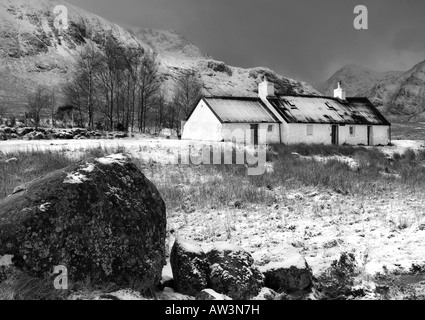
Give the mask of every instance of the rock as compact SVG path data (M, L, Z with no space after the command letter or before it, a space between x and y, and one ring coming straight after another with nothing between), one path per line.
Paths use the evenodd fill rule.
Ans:
M209 60L207 66L208 68L213 70L214 71L219 72L226 73L230 76L232 76L233 72L224 62L215 61L213 60Z
M269 262L268 264L259 267L260 271L265 275L265 286L274 290L278 293L290 293L304 291L308 290L311 287L313 278L311 269L307 263L304 257L299 254L296 250L288 250L285 254L285 260L281 262Z
M250 254L240 247L224 243L214 245L207 250L207 258L210 269L209 277L210 283L210 288L222 294L224 294L236 300L246 300L256 296L260 291L263 286L264 277L254 264L254 260Z
M27 184L17 193L8 197L0 202L0 255L14 255L14 265L34 277L41 277L53 272L54 267L60 265L67 267L70 283L90 278L93 284L101 284L112 282L118 285L126 286L137 283L137 290L142 291L155 286L160 281L165 258L166 215L164 202L156 188L131 161L126 155L120 154L98 159L89 159L61 170L56 171Z
M211 301L216 300L221 301L232 300L231 298L224 295L218 293L211 289L204 289L206 290L202 290L196 297L196 300Z
M263 301L268 300L274 300L277 295L278 297L278 294L273 290L269 288L262 288L259 294L251 300L259 300Z
M244 205L242 201L240 200L236 200L238 201L233 201L229 203L229 206L233 208L239 209L243 208L243 204Z
M36 130L34 128L24 127L26 128L19 129L17 132L18 135L22 137L25 136L30 133Z
M113 136L117 139L123 139L129 136L128 135L127 133L117 133Z
M196 296L197 294L208 286L208 275L209 269L206 260L206 256L200 245L195 242L177 238L172 249L170 259L174 280L174 286L177 291L185 295Z
M174 283L174 279L169 279L165 281L164 281L161 283L163 288L168 288L166 287L174 289L175 287Z
M294 298L289 295L285 293L281 293L281 294L276 295L273 300L278 301L288 301L295 300Z
M15 128L8 127L4 127L3 130L4 133L7 134L16 134L16 132L17 132Z
M45 140L46 138L45 134L43 132L39 132L33 131L24 136L24 139L29 140Z
M37 132L34 137L35 140L45 140L46 138L45 134L41 132Z
M13 256L11 255L3 255L5 256L0 256L0 267L9 266L10 266L14 263L12 263Z

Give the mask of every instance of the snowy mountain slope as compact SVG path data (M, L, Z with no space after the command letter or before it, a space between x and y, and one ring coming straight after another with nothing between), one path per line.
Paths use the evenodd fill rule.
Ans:
M373 85L370 90L366 91L364 95L371 97L372 101L389 115L393 117L409 121L421 121L425 119L425 60L395 79L382 81Z
M349 65L339 70L328 80L317 88L327 95L332 95L338 81L342 82L346 88L348 96L366 96L382 111L392 120L401 121L421 121L425 119L425 60L414 66L413 68L405 72L376 72L359 66Z
M339 70L326 81L318 86L318 89L325 94L332 96L333 94L333 90L337 87L337 83L341 81L346 89L349 96L358 96L369 90L372 85L381 81L390 80L402 74L402 72L392 71L394 72L377 72L361 66L351 64L344 67Z
M151 30L116 25L100 17L60 0L0 0L0 108L6 108L8 114L22 114L25 109L28 93L35 90L36 86L41 84L57 88L60 95L60 86L67 82L71 77L76 56L81 47L89 40L99 43L109 32L122 43L128 46L140 46L148 50L157 52L161 72L168 89L169 96L171 96L176 78L184 70L195 70L204 81L206 94L227 95L256 95L257 85L265 75L276 84L276 89L283 93L295 93L318 94L316 90L308 84L285 78L266 68L243 69L229 66L214 60L175 31ZM63 33L63 39L53 25L54 18L53 9L59 4L67 6L69 15L69 29Z

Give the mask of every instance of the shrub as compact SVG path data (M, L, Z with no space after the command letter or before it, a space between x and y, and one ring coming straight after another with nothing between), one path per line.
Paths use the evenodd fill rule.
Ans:
M349 297L362 295L362 293L355 290L353 290L354 283L354 279L360 274L354 254L343 252L339 259L332 262L331 267L326 270L318 279L319 283L318 286L327 299L334 300L345 300Z

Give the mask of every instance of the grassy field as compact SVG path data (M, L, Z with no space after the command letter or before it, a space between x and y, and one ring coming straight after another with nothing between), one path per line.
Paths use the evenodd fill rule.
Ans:
M392 126L392 138L395 140L425 140L425 122L420 122L418 123L393 123Z
M315 275L323 281L346 261L349 253L355 257L356 273L349 276L352 286L360 283L363 288L372 288L363 297L383 298L387 297L416 298L423 295L423 288L415 285L421 281L406 285L400 280L418 273L425 271L425 262L423 257L425 236L425 151L415 152L409 149L401 154L395 153L390 157L379 149L359 147L296 146L274 146L269 148L267 154L267 172L260 176L248 176L246 165L174 165L148 160L142 156L152 153L170 153L169 147L156 150L144 146L130 152L146 176L156 184L167 205L168 227L167 245L169 250L175 237L180 236L204 243L222 241L237 243L253 254L261 265L264 254L284 258L285 247L296 247L305 256ZM36 151L11 153L0 158L0 198L4 198L19 185L57 169L62 168L84 158L126 151L122 148L95 148L73 153L74 157L63 151ZM402 282L384 294L376 293L377 276L383 284Z

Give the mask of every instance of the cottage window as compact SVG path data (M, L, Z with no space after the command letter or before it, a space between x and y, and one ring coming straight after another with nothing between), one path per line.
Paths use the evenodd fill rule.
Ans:
M334 107L328 102L325 102L325 103L329 110L335 110L336 111Z
M350 126L349 129L350 136L354 136L355 134L355 127L354 126Z
M273 132L273 125L269 125L268 127L268 131L269 133Z
M309 136L313 136L313 125L307 125L307 135Z
M291 109L297 109L296 105L293 103L289 101L288 102L288 103L291 107Z

